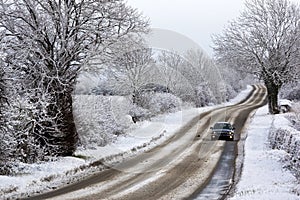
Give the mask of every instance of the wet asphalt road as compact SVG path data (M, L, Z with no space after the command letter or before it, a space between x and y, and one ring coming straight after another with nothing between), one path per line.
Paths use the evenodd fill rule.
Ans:
M237 144L242 136L239 134L243 134L243 130L248 117L252 111L268 103L265 96L267 91L263 90L261 92L256 94L258 98L258 100L261 99L261 102L249 108L242 111L238 117L234 120L233 124L235 124L236 130L236 137L235 141L227 141L224 147L224 150L216 168L213 174L210 178L205 186L201 188L192 195L191 195L189 199L200 200L221 200L226 198L233 186L234 182L234 176L236 168L235 162L237 154L241 154L244 152L238 152L238 148Z

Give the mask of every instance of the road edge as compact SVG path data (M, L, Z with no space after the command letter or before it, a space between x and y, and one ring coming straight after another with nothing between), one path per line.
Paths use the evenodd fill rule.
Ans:
M245 125L242 130L241 135L241 137L237 144L237 155L235 161L235 165L232 183L231 186L227 192L227 194L224 200L228 200L231 196L232 197L236 189L236 187L238 183L240 180L241 174L243 170L244 165L245 149L245 143L247 139L248 135L248 131L249 126L254 118L254 117L256 113L259 108L253 110L246 121Z

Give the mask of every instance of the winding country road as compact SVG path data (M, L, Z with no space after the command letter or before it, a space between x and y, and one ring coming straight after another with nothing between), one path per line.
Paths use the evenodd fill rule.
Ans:
M196 117L178 131L174 136L170 138L164 143L150 150L150 151L133 156L118 164L108 166L108 169L79 182L75 183L54 191L30 198L33 199L98 199L146 200L167 199L220 199L224 198L231 187L237 151L237 144L245 124L251 112L266 103L266 89L262 86L256 85L246 99L235 105L219 108L203 113ZM236 128L235 141L210 141L210 128L216 121L228 121L234 124Z

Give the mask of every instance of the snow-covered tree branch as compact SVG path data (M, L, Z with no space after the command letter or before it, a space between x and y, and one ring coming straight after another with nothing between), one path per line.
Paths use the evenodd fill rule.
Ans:
M154 64L152 49L148 48L143 48L129 51L114 59L111 64L112 64L113 68L114 75L119 84L128 89L130 94L131 94L133 103L137 103L138 97L138 91L140 87L146 84L149 79L149 72L151 68L152 68Z

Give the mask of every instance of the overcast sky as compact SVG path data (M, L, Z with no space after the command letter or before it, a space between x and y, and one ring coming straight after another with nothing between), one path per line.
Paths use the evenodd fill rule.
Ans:
M151 23L151 27L156 28L168 29L182 34L196 42L200 46L210 55L212 55L212 47L211 34L220 34L229 21L237 18L243 9L244 0L127 0L128 4L142 12L146 16L150 18ZM300 0L291 0L298 3Z

